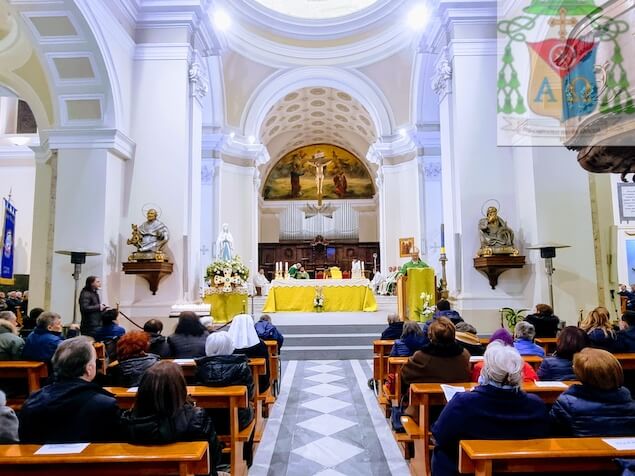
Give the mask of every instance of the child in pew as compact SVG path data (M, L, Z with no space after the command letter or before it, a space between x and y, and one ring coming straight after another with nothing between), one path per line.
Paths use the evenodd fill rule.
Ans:
M543 438L549 436L549 419L546 405L538 396L525 393L521 389L523 360L515 349L495 340L488 347L484 355L484 363L479 380L479 385L470 392L456 393L444 408L431 430L436 442L432 460L432 474L447 476L458 475L458 448L460 440L477 439L489 439L493 440Z
M635 432L635 404L629 391L623 386L624 376L620 363L611 353L600 349L586 348L573 356L573 369L576 377L582 383L573 385L563 392L554 404L550 412L553 430L557 436L633 436Z
M133 407L122 415L121 422L122 431L127 442L143 444L164 444L185 441L208 441L211 468L210 475L229 476L228 473L218 472L217 468L221 455L220 447L212 420L204 410L193 405L188 399L186 382L180 367L171 361L162 361L147 370L141 380Z
M18 419L13 409L12 409L6 405L6 394L0 389L0 444L9 443L15 443L19 442L18 431Z
M235 385L243 385L247 387L249 401L253 401L255 392L251 369L248 364L248 358L244 355L234 354L234 346L231 338L226 331L218 331L208 336L206 342L206 357L196 359L196 380L199 384L212 387L223 387ZM230 434L229 417L229 411L225 409L208 409L208 413L216 424L217 432L222 435ZM249 407L238 409L239 430L243 430L254 420L254 409L251 403ZM252 439L244 445L243 457L250 467L252 460L253 434Z

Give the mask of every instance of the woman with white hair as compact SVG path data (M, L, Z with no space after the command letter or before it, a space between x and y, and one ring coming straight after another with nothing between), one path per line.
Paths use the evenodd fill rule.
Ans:
M266 373L259 376L259 390L264 393L269 387L269 356L267 346L259 337L256 331L253 319L249 314L241 314L234 317L228 332L232 340L234 348L234 354L239 354L247 356L249 358L264 358L266 366Z
M549 424L547 406L538 396L525 393L521 390L523 362L521 357L515 349L495 340L488 346L484 356L484 363L478 385L471 392L457 393L444 408L432 429L436 443L432 463L432 474L447 475L457 475L459 441L463 440L476 439L526 439L547 437L549 433Z
M227 332L219 331L209 335L206 340L205 349L206 357L196 359L196 380L199 384L212 387L223 387L235 385L243 385L247 387L250 401L254 398L254 387L251 370L248 365L248 360L246 356L233 354L234 346L231 338ZM229 413L224 408L211 412L218 434L229 434ZM241 430L247 426L253 418L253 408L239 409L239 425Z
M514 346L521 355L534 355L544 357L545 355L543 348L534 343L534 340L536 333L534 326L528 322L524 321L521 321L516 324L514 331Z

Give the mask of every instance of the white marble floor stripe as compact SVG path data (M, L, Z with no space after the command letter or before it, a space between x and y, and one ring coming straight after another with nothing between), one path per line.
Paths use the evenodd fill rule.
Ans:
M249 470L249 476L267 476L271 460L274 452L287 402L298 363L298 361L288 361L280 384L280 393L271 411L260 443L255 454L252 466ZM297 389L292 390L297 391Z
M374 394L367 386L367 378L358 360L351 360L350 362L365 403L371 418L373 425L392 475L395 476L400 476L409 474L409 469L402 455L392 434L385 418L381 411Z

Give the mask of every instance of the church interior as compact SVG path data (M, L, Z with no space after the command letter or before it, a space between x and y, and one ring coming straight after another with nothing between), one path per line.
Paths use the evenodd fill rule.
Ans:
M519 473L628 475L635 471L635 226L635 50L635 11L632 2L581 0L0 0L0 231L0 473L305 476L434 475Z

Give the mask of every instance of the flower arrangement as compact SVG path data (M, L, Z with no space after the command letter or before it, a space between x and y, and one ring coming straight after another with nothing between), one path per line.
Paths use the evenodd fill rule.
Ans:
M229 260L219 260L212 263L207 267L205 279L210 289L206 294L211 294L220 292L225 293L235 292L245 288L246 282L249 276L249 269L241 262L239 257L237 256Z
M431 305L433 300L433 296L429 293L421 292L420 298L422 305L416 308L415 313L423 323L424 322L431 319L435 311L435 307Z
M313 301L313 305L317 312L321 312L324 306L324 297L322 293L322 288L317 286L316 290L316 294Z

